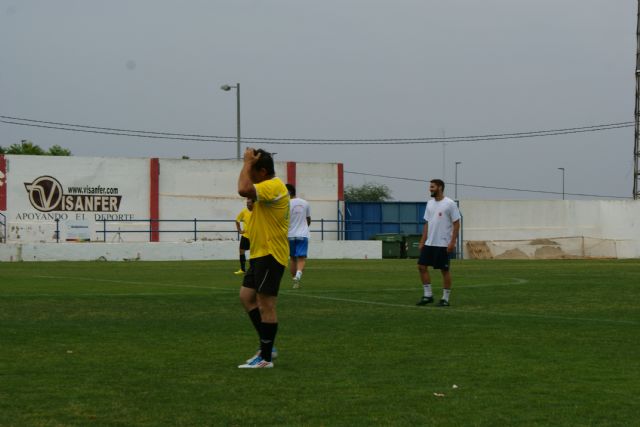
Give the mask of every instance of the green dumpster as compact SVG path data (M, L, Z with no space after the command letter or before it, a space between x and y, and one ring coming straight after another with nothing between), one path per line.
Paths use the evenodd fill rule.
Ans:
M419 258L420 254L420 248L419 246L422 235L418 234L409 234L405 236L406 243L407 257L410 258Z
M373 240L377 240L382 241L382 258L406 258L405 242L404 235L400 234L392 233L385 233L383 234L378 234L373 237Z

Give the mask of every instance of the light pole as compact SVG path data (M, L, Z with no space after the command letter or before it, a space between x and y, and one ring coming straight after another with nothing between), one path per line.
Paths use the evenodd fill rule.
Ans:
M444 139L446 136L446 130L444 129L440 129L442 136L443 141L442 142L442 175L441 179L446 182L446 143Z
M462 164L462 162L458 161L456 161L455 164L455 200L458 200L458 165Z
M562 171L562 200L565 200L565 168L563 167L559 167L561 168L557 168L557 169Z
M241 130L240 107L240 83L236 83L236 85L221 85L221 90L228 91L234 88L236 89L237 99L237 159L240 160L241 158Z

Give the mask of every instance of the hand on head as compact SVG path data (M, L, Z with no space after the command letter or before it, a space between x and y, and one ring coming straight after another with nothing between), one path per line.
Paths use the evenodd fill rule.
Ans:
M252 148L249 147L245 149L244 156L244 161L245 163L249 163L251 165L255 164L259 159L261 155L261 153L256 154L256 150Z

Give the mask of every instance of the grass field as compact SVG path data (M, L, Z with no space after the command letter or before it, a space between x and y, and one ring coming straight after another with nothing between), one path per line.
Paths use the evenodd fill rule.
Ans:
M0 263L0 426L133 425L278 425L341 426L364 425L529 425L640 425L640 261L458 261L453 263L454 289L449 308L414 306L422 293L414 260L309 261L300 290L290 290L290 280L284 280L278 304L280 327L276 343L280 353L273 370L240 370L235 367L255 351L258 339L236 296L240 279L231 273L237 268L236 262ZM434 281L437 300L441 294L439 273Z

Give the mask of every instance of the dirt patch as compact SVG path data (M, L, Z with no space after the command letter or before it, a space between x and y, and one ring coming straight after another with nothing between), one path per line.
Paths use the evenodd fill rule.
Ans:
M566 258L566 255L559 246L542 246L536 250L534 255L536 259L561 259Z
M517 248L513 249L511 249L506 251L501 254L496 256L495 259L515 259L520 260L525 259L529 259L529 258L524 252Z
M491 251L487 245L486 241L466 241L466 254L468 258L473 259L492 259L493 257Z
M529 244L532 245L558 245L558 243L549 239L533 239L535 240L531 240Z

